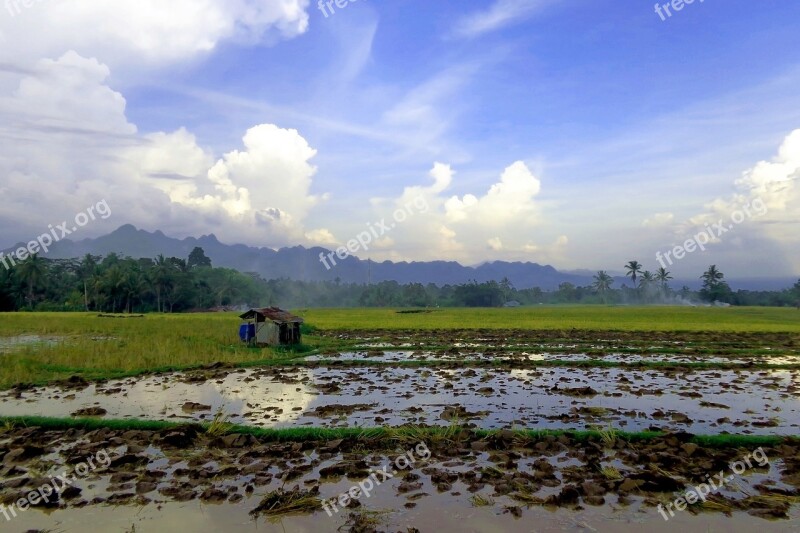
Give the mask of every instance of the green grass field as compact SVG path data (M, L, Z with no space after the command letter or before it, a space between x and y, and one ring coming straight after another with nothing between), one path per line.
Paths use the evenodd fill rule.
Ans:
M538 306L538 307L487 309L435 309L428 313L399 313L393 309L310 309L301 313L309 323L321 329L337 330L360 329L506 329L561 330L565 329L641 331L800 332L800 311L792 308L739 307L731 308L649 306L645 307L623 306Z
M148 372L190 368L217 362L253 365L292 362L313 349L328 352L345 346L334 338L307 334L303 340L307 346L295 351L250 348L241 344L238 338L239 318L234 314L147 315L143 318L101 318L93 313L0 313L0 340L26 335L41 336L47 343L14 346L0 354L0 389L19 383L43 383L79 374L88 379L121 377ZM800 332L800 311L786 308L723 308L574 306L542 306L516 309L436 309L420 313L404 313L391 309L327 309L297 310L311 327L321 330L425 330L492 329L561 331L563 336L573 329L600 331L643 331L678 332L701 331L728 332Z

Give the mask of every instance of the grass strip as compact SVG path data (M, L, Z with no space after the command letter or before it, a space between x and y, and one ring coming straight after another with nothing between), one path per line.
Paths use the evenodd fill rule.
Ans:
M550 430L516 429L512 430L484 429L473 430L456 426L444 427L422 427L414 426L355 428L325 428L313 427L273 429L231 424L227 430L227 434L251 435L264 441L281 442L325 441L341 439L366 439L370 440L395 439L400 436L437 438L443 435L457 435L462 432L482 438L491 438L509 432L512 436L533 441L548 437L568 437L578 442L601 440L610 430ZM104 429L127 431L131 430L160 431L193 425L204 431L210 424L190 424L167 421L133 419L129 420L92 418L56 418L32 416L16 417L0 417L0 425L7 427L35 427L55 431L75 429L91 430ZM714 435L694 435L688 441L705 447L716 448L728 448L772 446L787 442L800 440L800 436L747 435L718 434ZM630 432L611 430L615 439L633 443L657 439L666 435L657 431Z

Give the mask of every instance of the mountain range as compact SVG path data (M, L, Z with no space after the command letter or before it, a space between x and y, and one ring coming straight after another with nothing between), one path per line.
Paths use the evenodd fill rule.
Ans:
M231 268L243 272L254 272L266 279L285 278L308 281L333 281L338 278L341 282L362 284L393 280L401 284L416 283L443 285L509 279L517 289L537 287L547 290L556 289L561 283L568 282L578 286L591 285L592 271L558 271L554 267L530 262L488 262L475 266L466 266L454 261L402 262L364 260L353 256L337 261L337 265L327 269L320 260L320 253L326 255L331 251L320 247L307 248L300 246L277 249L252 247L240 244L223 244L213 234L182 239L169 237L161 231L149 232L127 224L104 236L76 241L65 239L53 244L46 257L53 259L79 258L89 254L105 256L111 253L138 258L162 255L186 258L195 247L202 247L214 266ZM744 279L730 281L733 288L772 290L790 287L796 280L785 279ZM693 289L700 288L699 280L676 280L671 283L672 287L688 286ZM620 274L615 277L615 287L631 282ZM14 249L25 244L19 243Z

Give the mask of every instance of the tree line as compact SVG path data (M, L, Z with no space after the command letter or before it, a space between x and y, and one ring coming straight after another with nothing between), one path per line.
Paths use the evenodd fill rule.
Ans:
M800 282L783 291L732 291L715 264L702 274L703 286L699 292L686 287L676 290L669 286L672 275L663 268L651 273L635 260L625 266L633 286L614 287L615 280L605 271L597 272L591 285L583 287L563 282L557 290L547 291L540 288L518 289L508 280L438 286L434 284L411 283L402 285L393 281L368 284L343 283L339 280L314 282L283 279L266 280L255 273L242 273L231 269L215 267L199 246L186 259L174 257L133 258L110 254L104 257L88 255L80 259L47 259L33 255L10 270L0 269L0 311L91 311L117 313L180 312L227 307L257 307L275 305L287 308L322 307L496 307L508 305L569 304L620 304L725 302L733 305L794 306L800 301Z

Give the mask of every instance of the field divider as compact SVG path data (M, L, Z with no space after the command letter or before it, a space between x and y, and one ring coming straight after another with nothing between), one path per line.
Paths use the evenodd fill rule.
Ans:
M14 417L0 416L0 436L16 428L36 428L59 431L72 429L93 430L105 429L124 431L136 430L147 431L167 431L183 428L193 428L199 433L209 433L210 438L222 435L250 435L263 441L282 442L325 441L341 439L354 439L370 441L401 441L407 439L457 439L462 436L483 439L500 438L530 443L544 438L564 436L579 442L602 441L610 437L627 442L639 442L673 436L680 437L682 441L714 448L776 446L785 443L798 444L799 436L714 434L708 435L694 435L686 433L638 432L629 432L613 429L583 430L511 429L471 429L457 425L443 426L421 426L329 428L317 427L287 428L262 428L228 423L223 432L212 423L186 423L159 420L82 418L58 418L31 416Z

